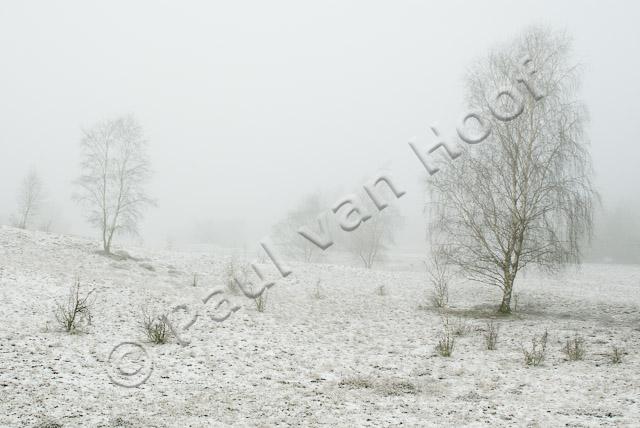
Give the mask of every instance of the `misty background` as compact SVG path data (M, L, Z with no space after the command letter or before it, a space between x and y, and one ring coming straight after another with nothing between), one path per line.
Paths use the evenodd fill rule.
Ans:
M44 1L0 3L0 97L0 223L6 224L15 207L20 181L34 167L43 179L48 198L43 215L52 219L51 231L97 237L70 196L79 170L81 130L101 120L132 113L145 129L154 175L148 192L159 204L146 214L138 244L163 247L205 243L226 246L256 245L289 210L310 193L321 192L330 201L360 189L365 179L385 169L408 191L397 203L405 219L397 247L424 250L423 180L426 172L406 142L414 136L424 143L434 141L427 128L434 123L453 139L456 123L465 112L463 79L466 67L496 44L508 40L528 25L541 24L565 30L574 38L574 55L583 68L582 95L592 118L587 128L602 205L591 259L640 263L639 133L640 127L638 66L640 34L637 21L640 5L632 1L602 2L590 1L468 2L242 2L129 2Z

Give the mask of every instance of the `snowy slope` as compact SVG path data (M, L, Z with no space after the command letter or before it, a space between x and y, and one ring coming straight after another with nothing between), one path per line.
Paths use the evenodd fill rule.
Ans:
M221 324L206 318L208 308L198 302L216 288L224 286L224 267L231 254L160 252L127 248L133 259L118 260L97 254L97 244L80 238L0 228L0 426L34 426L45 421L56 421L64 426L167 426L507 426L637 426L640 416L640 266L587 265L554 278L529 273L517 286L519 310L511 317L497 319L501 327L498 351L485 351L481 332L498 299L497 291L475 284L457 283L451 293L451 321L466 323L470 332L458 338L452 358L439 357L434 350L441 328L440 314L422 306L427 302L426 276L421 271L371 271L328 264L294 265L294 273L269 290L267 312L259 313L251 301L241 296L231 296L242 308ZM190 345L146 343L137 326L141 305L169 309L185 302L203 314L188 332ZM141 342L155 366L148 381L136 389L114 385L109 378L109 352L122 341ZM96 289L92 324L83 335L60 332L53 315L56 301L64 298L77 275L86 289ZM525 367L520 346L547 328L550 336L548 355L542 367ZM564 340L577 332L585 338L588 350L584 361L568 362L561 350ZM608 354L614 344L626 349L623 364L611 364ZM316 280L321 279L321 300L313 297ZM198 287L191 286L194 272L199 275ZM385 296L376 292L384 284Z

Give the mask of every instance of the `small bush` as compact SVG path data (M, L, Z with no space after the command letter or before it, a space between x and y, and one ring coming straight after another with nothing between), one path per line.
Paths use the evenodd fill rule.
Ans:
M141 317L139 324L140 329L149 341L155 344L164 344L168 342L170 335L170 329L166 321L165 317L151 314L146 310L142 309Z
M322 294L321 279L318 279L316 282L313 294L312 295L313 298L317 300L323 299L324 297L323 292Z
M625 351L617 346L613 346L610 356L612 363L617 364L622 363L622 357Z
M444 332L441 336L436 347L436 350L440 356L446 357L450 357L452 355L455 343L455 337L448 332Z
M443 331L440 337L436 346L436 350L439 355L445 357L450 357L453 352L455 344L455 338L451 330L448 319L446 316L443 320Z
M241 293L241 291L235 279L236 278L243 283L245 283L247 279L249 271L249 266L245 264L238 263L234 256L229 260L225 266L225 282L228 289L231 294L237 295Z
M259 296L254 299L254 301L256 308L258 312L265 312L265 311L267 307L267 290L265 289Z
M522 346L522 350L525 362L526 365L533 366L537 366L541 364L545 357L546 353L546 349L548 337L548 333L546 330L543 334L539 336L534 336L532 339L531 348L528 349Z
M433 288L430 300L434 308L444 308L448 306L449 298L449 283L452 275L443 252L436 252L431 255L429 261L425 262L428 275Z
M586 352L583 338L576 334L573 338L567 339L563 351L569 360L572 361L582 360Z
M45 420L37 424L36 424L34 428L63 428L62 424L54 420L50 419L45 419Z
M58 323L66 332L71 333L76 332L85 325L91 325L91 308L93 303L92 294L94 290L89 291L86 295L82 296L80 290L81 286L79 278L76 278L75 283L71 288L69 294L65 303L56 303L55 317Z
M374 387L374 384L371 379L367 377L358 376L344 379L342 379L338 384L339 387L343 387L355 389L369 389Z
M520 296L520 293L514 293L513 298L513 304L514 302L513 308L513 312L516 312L518 309L519 300Z
M496 350L497 346L499 331L499 325L493 322L494 321L489 321L486 326L486 329L484 333L484 337L485 345L487 350Z
M458 317L455 323L453 324L451 329L453 334L456 336L464 336L468 334L470 332L471 328L465 319L461 317Z
M402 380L397 381L387 381L380 384L379 389L383 396L399 396L407 394L415 395L419 392L416 386L410 382Z

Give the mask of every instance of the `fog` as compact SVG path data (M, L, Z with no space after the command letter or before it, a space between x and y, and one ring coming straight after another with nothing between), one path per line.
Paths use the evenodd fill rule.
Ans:
M20 180L34 167L45 182L53 231L96 237L71 197L78 169L81 130L101 120L132 113L140 121L148 140L154 174L149 191L159 204L146 215L140 235L143 244L164 246L169 241L180 243L205 242L222 245L249 245L270 233L271 226L306 195L318 191L331 198L358 190L366 178L386 169L408 193L397 202L406 220L399 246L417 248L424 246L423 193L424 169L406 143L413 136L430 142L429 125L435 123L451 134L464 110L464 69L494 45L507 40L527 26L540 24L564 30L574 38L574 55L583 68L583 98L591 112L588 133L604 212L640 213L638 194L640 147L636 138L640 127L638 57L640 7L636 2L554 1L505 2L478 2L258 2L3 2L0 6L0 95L0 222L6 223L14 207Z

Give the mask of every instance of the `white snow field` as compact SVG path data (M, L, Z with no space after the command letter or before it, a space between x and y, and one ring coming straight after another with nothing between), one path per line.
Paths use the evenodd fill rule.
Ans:
M518 308L512 316L495 318L501 327L497 351L485 350L483 331L499 299L498 291L473 283L455 283L451 290L449 322L466 324L466 332L457 338L452 357L440 357L434 349L443 328L440 314L429 306L426 276L416 263L414 270L367 270L327 264L292 265L294 273L270 289L266 312L257 312L254 302L236 294L232 299L243 307L221 324L207 317L213 306L200 305L203 314L186 334L192 342L183 347L174 339L162 346L146 342L137 324L143 304L169 309L184 302L192 306L216 288L224 286L224 268L230 254L152 251L126 248L134 259L118 260L97 254L97 243L82 238L0 228L0 426L129 427L295 426L534 426L640 426L640 266L588 265L552 278L530 273L517 284ZM125 388L112 383L109 376L109 352L122 341L142 342L155 366L149 380L138 388ZM56 325L53 313L57 300L64 299L77 274L85 290L96 289L92 323L83 333L67 334ZM546 358L540 367L525 366L521 347L546 329L550 332ZM562 349L566 340L577 333L585 339L586 355L582 361L568 361ZM615 345L626 350L621 363L613 364L609 355ZM316 280L321 279L320 299L314 296ZM199 274L198 286L192 286L194 272Z

